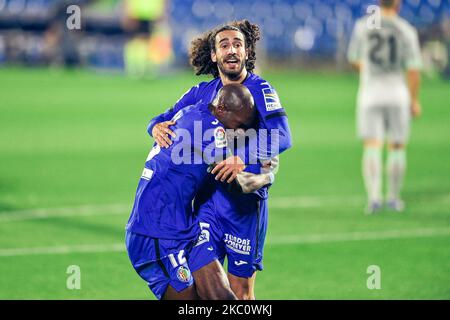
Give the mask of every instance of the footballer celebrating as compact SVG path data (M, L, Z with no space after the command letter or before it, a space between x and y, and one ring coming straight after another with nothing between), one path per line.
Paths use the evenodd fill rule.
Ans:
M220 89L216 99L211 103L200 102L182 109L171 119L177 123L173 127L178 136L170 148L161 148L155 143L146 160L144 169L137 188L134 205L126 229L126 245L129 257L135 270L148 284L151 290L158 299L235 299L224 271L216 256L207 236L201 233L199 225L192 212L192 202L198 190L205 181L208 174L207 166L227 158L227 151L225 129L233 129L249 127L254 122L255 114L253 98L245 86L237 84L229 84Z
M244 167L238 165L244 161L235 155L217 164L213 170L217 181L231 183L236 176L245 194L235 194L228 192L227 186L218 182L198 193L196 197L195 207L202 227L211 235L211 240L221 261L228 256L228 276L231 287L239 299L254 299L254 283L257 270L263 270L262 262L264 242L267 229L268 207L267 208L268 188L273 181L277 167L279 154L291 147L291 135L287 115L279 100L276 91L267 81L252 73L256 62L255 46L260 37L259 26L243 20L221 26L207 32L201 37L193 40L190 55L190 61L197 75L210 74L215 78L208 82L203 82L191 88L174 106L164 113L152 119L148 127L149 132L161 147L168 147L171 143L172 132L169 127L175 123L170 120L176 112L199 101L210 102L223 85L234 83L240 83L246 86L253 96L257 113L257 129L267 129L267 141L274 141L278 146L275 151L258 150L258 164L246 168L247 172L243 172Z
M357 124L359 135L364 144L364 150L362 164L363 177L368 198L366 213L370 214L379 212L383 206L382 187L382 151L385 140L388 149L386 166L387 178L387 188L386 205L390 209L400 213L404 208L404 203L401 198L400 193L406 168L406 155L405 148L408 140L410 123L410 116L417 117L422 113L418 95L420 83L421 55L417 32L408 22L398 16L401 0L380 0L381 16L379 26L373 26L368 23L369 16L363 17L356 22L348 51L348 59L360 72L360 83L357 101Z

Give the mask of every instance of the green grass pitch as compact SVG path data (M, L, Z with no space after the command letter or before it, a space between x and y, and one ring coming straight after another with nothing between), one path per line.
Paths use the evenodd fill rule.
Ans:
M200 80L187 73L151 80L140 81L118 76L98 75L82 71L34 70L7 68L0 71L0 299L154 299L146 285L133 270L124 250L124 230L144 161L152 142L145 131L148 120L171 105L189 88ZM421 95L424 112L423 117L413 123L411 141L408 151L408 169L404 191L407 209L402 215L385 211L376 216L364 216L365 197L360 171L361 146L355 135L354 117L357 75L345 75L286 73L276 72L262 75L276 87L288 114L294 140L294 147L282 155L277 181L271 190L269 227L265 250L265 270L257 275L256 293L257 299L450 299L450 91L448 82L424 79ZM68 265L78 265L81 270L81 290L69 290L66 286ZM369 290L366 284L370 264L381 268L381 289Z

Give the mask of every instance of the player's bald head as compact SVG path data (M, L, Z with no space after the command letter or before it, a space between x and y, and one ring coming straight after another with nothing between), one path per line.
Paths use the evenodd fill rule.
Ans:
M233 84L224 85L219 91L218 95L219 103L223 105L227 110L232 111L240 111L247 112L244 110L251 110L254 106L254 102L253 97L247 87L241 84Z
M233 83L224 86L220 89L213 103L214 111L215 116L225 125L230 128L249 127L253 123L255 116L254 99L247 87L241 84Z

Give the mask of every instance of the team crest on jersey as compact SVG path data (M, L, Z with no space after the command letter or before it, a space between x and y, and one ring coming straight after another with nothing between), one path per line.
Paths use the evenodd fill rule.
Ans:
M226 135L225 129L222 127L217 127L214 131L215 146L218 148L222 148L226 147L227 144Z
M177 278L182 282L189 282L190 278L191 278L191 274L189 269L183 266L180 266L177 271Z
M276 92L273 88L266 88L262 89L264 97L266 109L267 111L271 111L279 109L283 108L282 107L279 98Z

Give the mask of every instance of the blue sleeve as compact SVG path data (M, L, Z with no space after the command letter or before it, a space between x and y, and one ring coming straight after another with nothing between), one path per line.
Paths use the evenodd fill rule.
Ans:
M255 163L257 164L247 164L245 169L244 171L249 173L260 174L261 174L261 164L259 163Z
M163 113L153 118L149 123L147 127L147 131L150 136L152 136L152 130L154 126L158 123L171 120L176 113L187 106L197 103L197 98L200 88L200 84L193 87L184 94L175 104L175 105L170 108Z
M279 154L292 147L292 141L287 114L282 106L276 91L268 82L262 82L248 87L252 94L253 95L256 107L259 114L259 129L267 129L267 135L260 135L259 140L267 139L265 144L258 143L258 151L257 149L258 158L265 159L269 159ZM267 144L267 148L261 146Z

